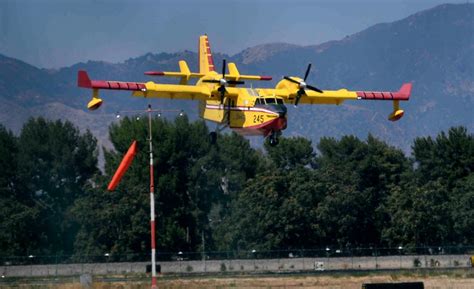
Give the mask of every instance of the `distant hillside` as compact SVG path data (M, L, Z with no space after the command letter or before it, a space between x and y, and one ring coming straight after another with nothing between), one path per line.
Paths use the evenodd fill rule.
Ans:
M217 67L223 58L236 62L242 73L268 74L274 77L273 85L284 75L302 76L308 62L314 63L309 82L325 89L341 88L375 90L397 90L402 83L410 81L414 83L411 101L403 104L406 114L401 121L393 123L386 120L392 105L388 102L348 102L339 107L325 106L300 106L295 109L290 105L289 126L284 135L304 135L316 141L322 136L339 136L350 133L364 138L369 132L406 150L414 137L422 135L433 135L454 125L464 125L473 131L474 85L474 4L445 4L417 13L399 21L375 25L365 30L340 40L313 46L300 46L282 43L261 45L249 48L233 56L214 54ZM105 105L97 112L83 112L91 92L76 87L77 70L86 69L93 78L103 79L147 81L151 79L142 75L145 70L176 70L178 61L182 59L187 61L192 70L197 70L197 56L195 52L185 51L178 53L151 53L116 64L91 61L56 70L39 69L18 60L0 56L0 121L17 132L26 118L32 115L45 115L51 118L69 118L82 128L89 128L104 141L108 123L114 120L113 113L119 109L144 108L146 101L123 96L129 94L103 91ZM159 101L153 100L152 104L184 109L196 117L196 104L191 102ZM253 86L269 84L254 83ZM220 47L212 47L215 52ZM154 79L161 82L165 79Z

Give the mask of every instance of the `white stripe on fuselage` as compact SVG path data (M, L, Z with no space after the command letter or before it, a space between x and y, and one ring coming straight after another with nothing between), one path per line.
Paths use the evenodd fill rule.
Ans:
M248 111L263 112L272 114L276 115L280 115L278 113L267 109L262 108L250 107L230 107L230 110L239 111ZM206 109L212 109L223 110L228 109L223 105L212 105L206 104Z

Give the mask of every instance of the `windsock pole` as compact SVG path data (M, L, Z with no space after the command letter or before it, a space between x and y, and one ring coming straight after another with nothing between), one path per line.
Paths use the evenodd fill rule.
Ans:
M148 105L148 111L147 109L148 114L149 128L149 155L150 161L149 159L150 175L150 215L151 237L151 249L152 269L151 267L152 273L152 280L151 289L157 289L156 268L156 251L155 228L155 215L154 186L154 176L153 157L152 134L152 112L151 105Z

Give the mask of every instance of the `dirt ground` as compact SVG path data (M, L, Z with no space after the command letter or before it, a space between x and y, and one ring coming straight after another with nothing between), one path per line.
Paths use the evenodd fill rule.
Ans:
M444 276L417 278L395 278L388 276L343 277L282 277L265 277L243 278L235 278L221 279L166 281L161 283L159 288L168 289L182 289L186 288L199 289L218 289L230 288L255 289L292 288L319 289L360 289L363 283L396 282L411 281L424 281L425 288L430 289L474 289L474 278L455 278Z
M160 278L158 281L158 288L163 289L225 289L229 288L236 289L268 289L293 288L316 289L360 289L363 283L398 282L423 281L426 289L470 289L474 288L474 276L463 274L457 274L429 276L405 276L384 274L382 275L354 276L284 276L268 277L258 276L236 277L221 277L215 278L209 277L173 279ZM88 288L83 286L78 282L68 282L60 284L48 284L33 282L22 282L18 280L15 285L0 285L0 289L14 288L31 289L41 289L45 288L60 289L81 289ZM150 285L149 281L130 281L126 282L93 282L91 289L149 289Z

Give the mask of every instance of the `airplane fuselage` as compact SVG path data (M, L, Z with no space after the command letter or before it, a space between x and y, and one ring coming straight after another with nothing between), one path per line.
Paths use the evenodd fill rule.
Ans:
M282 99L274 97L256 97L248 98L248 99L242 103L238 104L231 100L227 100L222 103L219 101L204 101L200 103L200 116L204 119L215 122L223 126L227 126L238 133L244 135L260 135L267 136L274 132L279 132L287 128L287 109Z

